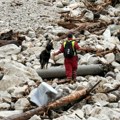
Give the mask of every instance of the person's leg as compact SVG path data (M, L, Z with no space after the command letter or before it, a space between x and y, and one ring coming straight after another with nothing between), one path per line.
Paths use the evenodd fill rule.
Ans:
M67 80L72 80L72 67L71 63L69 59L65 59L65 63L63 64L65 64L65 68Z
M78 61L78 57L74 57L73 59L72 66L72 78L75 82L76 80L77 73Z

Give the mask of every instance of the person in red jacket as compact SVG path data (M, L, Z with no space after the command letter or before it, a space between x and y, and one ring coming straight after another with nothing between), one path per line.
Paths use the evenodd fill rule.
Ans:
M69 33L71 34L68 34L67 38L68 36L68 41L75 41L73 47L74 47L74 51L75 53L73 57L69 58L63 57L65 58L64 61L65 68L67 80L70 82L73 82L71 81L75 82L76 80L77 73L78 63L78 57L76 52L77 50L80 51L87 51L88 49L87 48L83 48L78 45L77 41L74 40L74 38L73 34ZM53 57L61 53L64 53L65 47L64 46L64 42L61 46L61 47L58 51L53 53Z

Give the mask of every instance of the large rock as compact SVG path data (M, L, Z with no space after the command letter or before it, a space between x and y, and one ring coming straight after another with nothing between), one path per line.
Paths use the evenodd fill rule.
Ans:
M16 54L20 52L21 51L21 47L19 47L14 44L10 44L0 47L0 55L6 56L7 55Z
M0 90L5 90L10 87L18 85L23 82L29 82L31 80L38 81L42 81L41 77L39 77L35 70L31 68L27 67L20 63L13 61L9 62L0 62L0 66L3 68L5 68L3 80L2 78L2 81L0 81Z
M11 95L6 91L0 91L0 101L1 103L4 102L10 103L11 101Z

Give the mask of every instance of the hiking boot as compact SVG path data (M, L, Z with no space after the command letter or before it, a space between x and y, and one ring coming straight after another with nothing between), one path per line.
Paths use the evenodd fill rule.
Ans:
M73 81L72 79L70 83L72 84L76 83L76 79L73 79Z
M72 78L71 80L71 78L67 78L66 81L67 83L71 83Z

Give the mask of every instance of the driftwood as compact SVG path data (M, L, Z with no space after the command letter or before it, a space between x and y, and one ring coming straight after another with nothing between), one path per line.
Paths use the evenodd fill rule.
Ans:
M14 115L6 118L3 120L27 120L31 117L36 114L39 115L43 115L41 114L46 113L50 110L52 110L63 107L64 106L65 106L70 103L74 103L74 104L81 101L83 99L87 97L90 93L101 81L98 81L92 88L88 90L86 89L81 90L77 91L74 92L69 95L64 97L60 99L50 103L46 106L40 107L34 109L21 114Z
M11 30L9 31L0 33L0 40L12 40L13 38L13 34L14 36L13 30Z
M25 37L20 35L19 32L14 33L11 29L10 31L6 32L0 33L0 47L8 44L14 44L18 46L21 46L23 41L24 39L25 41Z
M87 8L88 9L92 11L100 12L101 11L107 6L112 4L112 0L104 0L104 3L99 5L94 4L94 2L89 2L86 0L84 2L84 3Z
M113 92L119 89L120 87L120 85L116 85L118 86L115 86L115 88L107 91L108 92L104 92L107 93Z
M97 52L96 55L99 56L103 56L109 53L113 53L111 52L115 53L119 52L118 48L117 50L116 47L113 48L113 49L100 52Z
M84 24L79 25L77 28L69 30L69 31L58 38L54 39L56 41L62 40L66 38L69 33L76 33L74 32L81 30L79 29L84 29L86 26L86 24L82 23Z
M69 33L73 33L74 35L77 31L88 30L89 31L93 29L94 27L95 31L97 27L98 28L104 27L108 24L101 22L95 22L97 23L91 22L87 22L85 23L79 23L77 28L72 29L70 30L66 33L65 33L58 38L54 39L56 41L62 40L66 38ZM64 26L63 25L63 27L64 27Z

